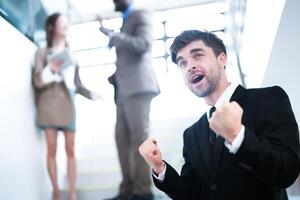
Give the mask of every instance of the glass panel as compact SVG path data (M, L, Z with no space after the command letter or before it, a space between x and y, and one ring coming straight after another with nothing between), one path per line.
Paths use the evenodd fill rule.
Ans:
M167 40L166 43L167 52L170 54L170 51L169 50L174 40L174 38L171 38Z
M34 39L34 35L33 35L35 30L41 30L43 29L44 21L46 17L46 13L44 8L41 3L40 0L32 0L28 1L18 0L1 0L0 3L0 15L20 31L26 36L30 39L32 40Z
M164 37L164 27L162 23L158 21L154 23L154 38L156 39L160 39Z
M155 57L159 57L164 56L166 50L165 46L165 42L161 40L157 40L153 42L153 46L152 49L153 47L152 56Z
M114 63L115 59L115 56L114 52L107 48L97 48L99 49L94 49L82 51L79 51L75 52L77 60L78 60L80 66L84 67L87 66L92 66L104 64L109 64Z
M118 17L119 18L115 18L103 20L103 26L109 29L115 30L116 31L120 29L121 29L122 23L122 18Z
M96 65L93 67L81 67L79 73L80 73L80 77L84 85L88 88L94 91L98 91L102 93L108 94L112 93L108 90L110 90L110 86L111 86L107 80L107 78L113 74L115 70L115 65L111 64L112 65Z
M191 29L195 29L212 31L217 30L224 30L225 18L223 14L216 14L207 16L199 15L201 14L189 13L189 12L184 16L182 16L180 21L178 21L176 16L178 16L178 14L171 17L172 16L168 17L171 19L166 23L166 30L167 36L172 37L173 37L179 34L184 30ZM195 20L190 20L192 19L197 19ZM189 23L186 22L188 21Z
M72 49L76 51L77 50L88 49L100 47L105 47L107 46L109 41L107 37L99 31L99 26L98 22L92 22L88 23L72 25L69 31L70 37L69 39L72 46Z
M89 133L97 132L105 130L111 130L111 128L115 122L115 114L114 93L113 86L108 83L107 79L110 75L114 73L115 69L115 65L101 65L93 67L81 67L79 72L83 83L87 88L91 90L100 94L103 98L103 100L93 101L88 100L80 95L76 95L75 102L76 105L77 119L78 132Z
M18 29L22 32L27 35L31 35L28 33L30 33L29 24L30 24L28 16L28 1L8 0L1 0L0 3L0 7L5 13L4 18L8 20L11 23Z
M171 19L167 18L171 16L173 18L174 14L176 17L176 15L180 16L180 18L186 15L194 15L192 14L201 15L208 15L215 14L224 13L228 11L228 5L225 3L220 2L220 3L201 4L193 6L179 8L175 9L167 10L165 12L165 19L166 17L168 21L169 20Z
M177 71L178 73L178 69L179 70L177 65L176 64L172 62L171 57L172 56L168 56L167 60L168 70L169 71Z
M166 60L163 58L156 58L152 60L152 64L154 68L155 72L157 76L158 77L166 73L167 69Z
M225 9L217 4L213 4L209 6L197 6L170 10L155 12L153 15L154 38L152 55L154 59L152 63L161 89L161 94L153 100L151 111L151 119L153 120L190 117L197 116L205 110L205 103L189 91L182 80L181 73L176 64L172 63L170 56L164 57L166 52L169 52L169 48L173 41L175 36L186 29L206 29L210 31L214 31L226 43L226 35L220 30L224 30L225 19L224 15ZM108 38L99 32L99 24L96 22L92 22L86 25L74 25L70 31L70 38L73 48L77 51L76 54L82 68L81 72L83 76L84 83L96 90L103 86L104 93L112 92L108 97L113 101L113 88L107 82L107 78L115 69L115 65L103 65L106 63L112 63L116 60L114 49L110 50L106 47L108 42ZM103 21L105 27L118 31L122 24L121 17ZM229 62L228 70L231 74L236 68L235 62ZM112 67L110 71L105 71L105 69ZM212 5L216 6L212 10ZM231 76L234 80L236 77ZM96 68L100 68L99 72Z

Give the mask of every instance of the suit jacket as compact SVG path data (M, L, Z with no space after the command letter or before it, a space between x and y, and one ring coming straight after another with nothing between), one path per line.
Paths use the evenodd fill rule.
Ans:
M142 10L132 10L127 19L123 24L121 31L121 33L115 33L110 39L110 46L116 46L116 67L115 78L118 96L123 97L127 97L139 93L152 93L156 96L160 91L152 65L152 53L151 55L153 37L152 34L152 16L148 11Z
M42 72L44 68L47 64L47 60L46 58L49 51L46 47L41 49L38 49L35 55L35 64L33 69L32 78L35 96L35 100L37 115L37 120L38 124L45 125L50 125L61 126L65 127L70 125L73 121L75 116L75 112L73 102L65 83L63 82L59 83L55 82L44 84L41 77ZM75 73L75 78L74 82L76 87L76 92L90 99L92 98L90 91L84 87L80 79L79 74L79 69L77 64L74 60L74 66L76 66Z
M160 189L168 194L173 199L182 200L288 200L285 188L291 185L298 176L300 167L299 156L299 130L287 94L278 86L260 89L248 89L238 86L230 100L235 101L243 108L242 124L245 126L245 137L237 153L232 155L224 145L224 139L219 135L213 161L211 158L211 154L208 136L209 125L205 114L193 125L184 131L184 139L183 156L185 161L180 175L167 163L165 178L163 182L159 182L154 178L155 185Z

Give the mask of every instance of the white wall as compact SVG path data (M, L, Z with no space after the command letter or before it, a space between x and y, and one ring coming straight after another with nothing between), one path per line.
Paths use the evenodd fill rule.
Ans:
M300 125L300 88L299 90L300 82L300 56L299 52L300 48L300 11L300 0L287 0L284 9L272 50L268 65L264 79L263 84L264 86L275 85L280 85L285 89L289 96L299 125Z
M37 132L34 120L34 107L31 83L31 63L36 47L33 43L16 30L2 18L0 16L0 31L1 29L0 41L0 128L0 200L10 200L39 200L44 199L49 193L49 185L46 172L44 158L45 147L44 140L41 134Z
M285 89L288 94L299 126L300 126L300 88L300 58L299 54L300 44L300 21L299 23L300 15L299 11L300 9L300 0L287 0L284 9L272 50L263 83L264 86L279 85ZM296 195L300 196L300 176L294 185L289 188L289 194L293 196Z
M247 5L245 16L243 36L242 40L240 56L240 61L243 73L245 74L245 79L247 88L259 87L262 85L264 74L266 70L270 54L272 50L272 46L274 41L281 17L286 0L253 0L247 1Z

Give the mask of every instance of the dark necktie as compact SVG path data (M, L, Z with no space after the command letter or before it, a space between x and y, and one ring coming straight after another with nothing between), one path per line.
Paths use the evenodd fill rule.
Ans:
M217 135L216 134L213 130L209 128L209 136L212 149L213 150L214 150L217 139ZM214 106L210 109L209 114L209 118L211 118L212 114L216 109Z

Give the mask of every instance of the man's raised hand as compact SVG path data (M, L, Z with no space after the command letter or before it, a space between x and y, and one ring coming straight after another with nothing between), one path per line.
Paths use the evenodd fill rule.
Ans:
M149 138L143 142L144 143L140 145L139 150L140 154L143 156L146 161L155 172L155 173L159 174L164 170L165 166L165 165L161 157L161 153L157 144L157 142L156 140L152 138Z

